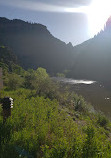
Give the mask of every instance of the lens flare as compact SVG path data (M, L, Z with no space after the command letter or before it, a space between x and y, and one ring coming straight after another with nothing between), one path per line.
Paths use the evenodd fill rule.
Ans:
M82 7L72 8L65 8L64 11L70 13L87 13L88 11L88 7L86 6L80 6Z

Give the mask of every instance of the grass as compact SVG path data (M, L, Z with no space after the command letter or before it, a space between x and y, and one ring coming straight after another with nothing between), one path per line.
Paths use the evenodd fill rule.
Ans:
M73 106L67 104L64 106L59 103L62 103L56 100L51 100L47 98L37 96L35 91L24 89L19 89L15 91L4 91L1 97L7 96L11 96L14 100L14 107L12 110L12 115L3 126L3 119L1 114L0 119L0 138L1 142L0 147L0 158L17 158L21 157L46 158L82 158L80 157L87 158L94 158L98 157L109 158L111 157L111 143L109 139L110 131L111 130L110 126L110 122L106 123L104 117L89 112L85 106L85 101L80 97L76 95L72 94ZM77 104L79 99L82 104ZM110 128L106 129L106 124ZM75 106L79 107L75 109ZM65 97L65 102L67 99ZM2 113L2 108L0 110Z

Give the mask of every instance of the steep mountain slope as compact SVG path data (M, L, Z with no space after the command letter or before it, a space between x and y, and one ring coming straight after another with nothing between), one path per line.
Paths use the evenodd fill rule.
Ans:
M17 57L12 51L10 48L4 46L0 46L0 67L4 68L2 69L6 68L10 71L12 71L12 68L13 66L18 64L19 63Z
M110 81L111 79L111 16L108 20L104 29L104 31L101 31L98 35L91 39L83 43L82 44L75 47L75 51L77 54L76 62L74 63L72 69L71 67L71 71L70 76L76 78L94 79L95 80Z
M73 46L69 44L70 45L68 45L52 36L45 26L38 24L33 23L33 24L20 20L14 19L16 20L9 20L5 18L0 18L0 43L4 45L9 46L14 52L17 56L20 61L21 61L21 65L25 68L33 68L35 69L40 66L46 68L49 73L52 73L61 72L66 69L69 69L71 64L73 64Z
M18 60L17 62L17 57L15 55L9 48L4 46L0 46L0 62L5 62L3 63L9 64L11 62L17 64Z

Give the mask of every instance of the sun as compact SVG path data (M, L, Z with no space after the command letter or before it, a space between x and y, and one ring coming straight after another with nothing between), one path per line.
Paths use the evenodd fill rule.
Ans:
M77 8L67 8L66 7L65 12L74 13L83 13L87 15L88 21L88 31L89 37L92 37L102 30L103 30L106 23L106 22L111 15L111 0L92 0L92 3L88 6L81 6Z
M89 31L89 36L92 37L103 29L105 24L107 20L111 15L111 0L93 0L90 6L88 6L87 11L86 13L88 18L89 28L88 33Z

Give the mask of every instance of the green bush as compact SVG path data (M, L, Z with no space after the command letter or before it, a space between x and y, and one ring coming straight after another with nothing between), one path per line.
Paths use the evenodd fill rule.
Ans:
M18 75L14 73L10 73L12 74L8 74L7 77L6 79L5 77L5 85L6 85L8 89L13 90L17 90L15 89L19 88L23 86L23 78Z
M53 82L50 78L46 72L46 70L42 68L38 68L36 71L32 70L28 70L22 77L14 73L7 74L7 82L8 89L2 90L2 94L0 91L0 97L2 98L5 96L11 96L14 100L14 107L12 110L12 115L7 120L4 125L2 115L0 115L0 158L18 158L20 157L45 158L95 158L99 157L104 158L111 158L111 151L110 130L109 131L105 128L100 128L100 126L105 127L111 128L107 119L101 115L98 116L94 113L88 112L88 106L82 97L77 95L73 92L69 92L67 88L58 84ZM73 119L75 115L79 115L81 117L76 117L76 119ZM2 108L0 108L0 113L2 112Z
M107 120L109 119L105 118L107 117L102 114L99 114L98 116L97 123L102 127L106 127L107 126L109 121Z
M87 110L86 103L84 99L82 99L84 98L75 94L73 98L74 106L75 111L77 111L85 113Z
M93 127L88 126L85 132L86 132L87 136L86 135L86 139L83 146L83 152L82 157L85 158L93 158L97 157L98 153L97 145L95 137L95 132Z
M56 75L57 77L61 77L64 78L65 76L65 74L63 73L57 73Z

